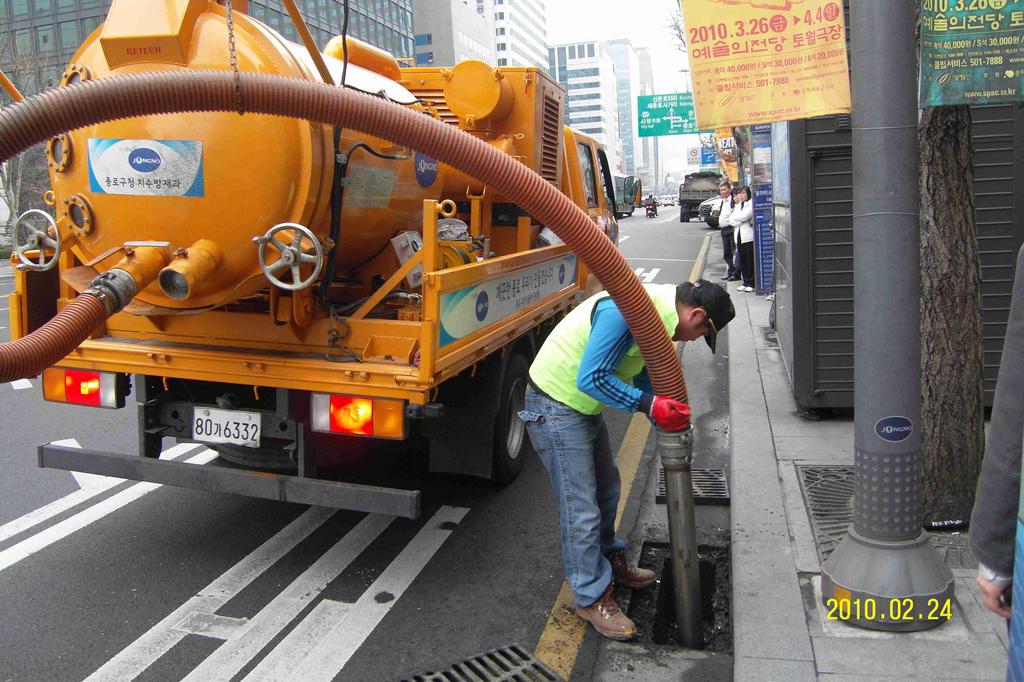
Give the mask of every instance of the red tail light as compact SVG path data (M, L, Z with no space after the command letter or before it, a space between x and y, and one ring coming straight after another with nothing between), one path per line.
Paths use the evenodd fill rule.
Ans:
M44 400L105 408L119 408L125 405L124 399L128 391L128 381L126 375L115 373L53 367L43 371L43 392Z
M404 438L405 417L404 412L404 401L339 395L313 394L311 400L311 427L313 431L351 435L398 439Z

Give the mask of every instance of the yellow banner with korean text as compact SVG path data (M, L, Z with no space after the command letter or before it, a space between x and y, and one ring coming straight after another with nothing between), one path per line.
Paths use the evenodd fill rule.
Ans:
M702 130L799 119L851 111L851 97L842 0L680 0L685 26L698 128Z

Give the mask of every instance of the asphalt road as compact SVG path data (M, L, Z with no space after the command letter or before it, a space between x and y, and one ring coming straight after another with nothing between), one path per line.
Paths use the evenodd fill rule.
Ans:
M49 404L42 400L38 380L0 385L0 641L0 680L169 679L284 679L388 680L446 667L458 659L515 642L534 650L562 581L557 514L543 468L532 454L518 480L503 490L467 478L400 476L400 484L420 486L424 493L423 515L412 521L37 469L34 448L42 442L73 439L81 446L131 454L137 442L133 409L109 411ZM679 224L678 213L666 208L657 219L638 214L621 222L621 249L643 280L667 284L686 280L707 232L700 223ZM689 346L683 356L695 410L697 466L720 466L727 453L726 339L713 359L702 341ZM396 446L379 456L391 471L405 471L416 453ZM609 410L607 416L614 448L618 448L632 416ZM164 443L170 457L211 459L203 446ZM7 300L13 281L0 278L0 341L8 340ZM709 260L720 259L720 246L713 243Z

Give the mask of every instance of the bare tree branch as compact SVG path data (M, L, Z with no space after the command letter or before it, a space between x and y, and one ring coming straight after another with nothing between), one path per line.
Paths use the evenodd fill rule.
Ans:
M676 9L669 17L669 24L666 26L671 30L675 40L677 49L684 54L688 54L688 49L686 39L686 34L684 21L680 10Z
M0 165L0 201L7 206L8 214L6 221L0 222L0 243L9 243L12 229L21 213L31 208L45 208L42 198L43 193L50 188L44 145L38 145L7 160ZM34 83L38 83L38 65L31 55L19 50L11 33L0 34L0 66L16 86L26 95L32 94Z

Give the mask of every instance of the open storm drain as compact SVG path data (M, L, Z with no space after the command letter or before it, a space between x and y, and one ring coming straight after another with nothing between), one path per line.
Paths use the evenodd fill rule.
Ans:
M663 543L644 542L638 564L642 567L652 569L658 576L658 584L654 587L632 591L626 613L637 623L637 642L644 644L678 644L678 627L676 619L669 546ZM731 602L732 590L729 545L702 545L698 546L705 651L727 654L732 651Z
M508 646L492 650L455 663L448 669L438 672L430 672L406 678L401 682L489 682L493 681L510 682L558 682L562 679L520 645L514 644Z
M730 497L727 479L724 469L692 469L692 487L695 504L714 505L729 505ZM666 495L665 473L662 468L658 474L658 486L656 496L656 503L665 503Z
M853 502L855 486L854 468L850 466L798 466L804 497L811 516L819 556L822 562L828 557L845 535L853 517ZM930 540L949 568L977 568L977 560L968 547L968 534L959 532L948 533L932 532Z

